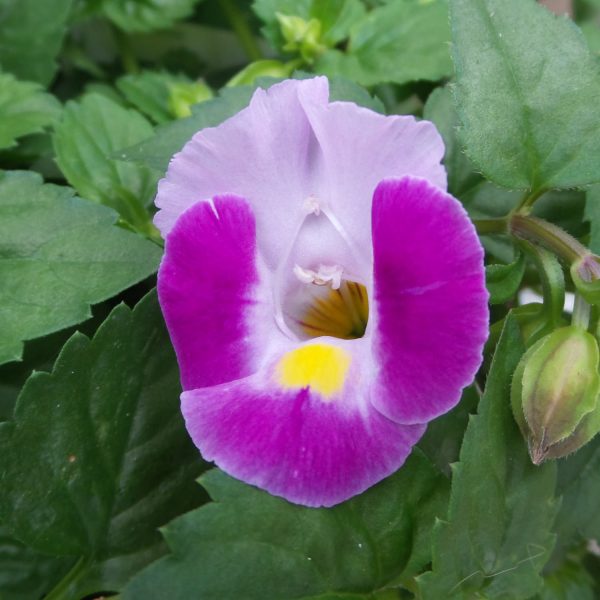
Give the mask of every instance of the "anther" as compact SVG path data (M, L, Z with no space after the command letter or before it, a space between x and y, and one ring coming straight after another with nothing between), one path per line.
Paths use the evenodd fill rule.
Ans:
M309 284L310 283L321 286L326 285L330 285L332 289L336 290L339 289L342 281L343 269L340 265L320 265L317 271L303 268L298 265L294 265L293 271L297 278L303 283Z

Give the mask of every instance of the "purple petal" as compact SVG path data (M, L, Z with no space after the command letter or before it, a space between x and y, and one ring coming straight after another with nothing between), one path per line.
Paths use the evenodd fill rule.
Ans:
M312 130L298 97L300 91L313 102L327 104L328 82L324 77L300 81L285 81L272 87L267 91L260 89L256 91L249 106L217 127L205 129L196 134L172 160L165 179L160 182L156 203L161 209L154 220L164 237L173 226L179 215L187 208L199 200L206 200L220 194L232 193L247 198L253 209L257 223L259 246L270 266L276 264L302 216L303 201L314 191L317 171L313 166L319 151Z
M261 354L259 350L272 323L272 309L268 303L269 294L260 280L256 259L255 224L252 212L247 202L237 196L216 197L213 203L199 201L181 216L167 238L165 253L158 273L158 290L160 302L179 363L183 388L188 389L213 385L248 375L257 370L256 363Z
M462 389L472 381L482 361L482 349L488 333L488 311L482 248L472 224L458 201L423 180L407 177L400 180L383 180L375 191L373 206L374 304L371 317L374 321L373 352L380 365L378 384L381 393L373 398L376 408L398 423L423 423L449 410L459 401Z
M392 473L400 467L426 428L421 425L403 426L390 421L372 408L368 400L369 386L348 381L341 393L326 400L309 387L297 389L283 389L274 379L269 369L250 377L211 388L193 390L182 394L182 409L190 435L205 459L213 461L222 469L233 476L293 502L309 506L332 506L358 494ZM361 369L353 366L353 378Z
M425 178L433 184L446 190L446 173L441 161L444 154L443 140L434 125L427 121L417 121L411 116L385 116L350 102L316 103L305 97L304 90L299 91L300 96L321 150L323 163L319 194L346 229L348 234L366 257L371 255L371 203L376 186L384 178L412 175Z

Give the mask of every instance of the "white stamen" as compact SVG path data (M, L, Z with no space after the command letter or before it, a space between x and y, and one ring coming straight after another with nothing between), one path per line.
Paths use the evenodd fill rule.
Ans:
M310 283L321 286L330 284L332 289L336 290L340 288L343 274L343 268L338 265L320 265L317 271L303 268L296 264L293 269L293 271L296 276L301 282L306 284Z
M304 212L308 215L313 214L317 216L321 215L321 208L320 204L318 200L315 196L311 195L304 200L303 208Z

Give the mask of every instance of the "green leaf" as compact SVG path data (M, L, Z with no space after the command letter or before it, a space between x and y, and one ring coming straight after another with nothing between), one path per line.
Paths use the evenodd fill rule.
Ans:
M545 563L554 544L554 537L550 532L556 511L554 496L556 468L554 463L536 467L530 462L524 442L512 417L509 399L511 378L523 351L523 345L516 321L508 318L496 351L478 414L471 418L460 453L460 462L454 465L450 503L447 521L439 522L434 533L433 569L418 579L423 599L464 598L484 597L491 599L517 600L529 598L540 589L542 582L539 572Z
M130 103L157 123L163 123L173 120L174 116L169 109L169 102L171 86L182 83L189 83L190 79L183 75L176 75L165 71L161 72L143 71L144 72L126 75L117 80L116 85Z
M512 262L508 264L492 264L486 266L486 286L490 294L489 300L490 304L501 304L506 302L514 296L518 292L525 270L525 258L524 254L519 252L517 258Z
M146 32L170 28L176 21L189 17L199 0L102 0L98 10L125 32Z
M0 526L0 600L28 600L39 598L54 586L69 569L73 563L73 558L47 556L34 551L9 536L5 528Z
M117 160L112 156L117 152L152 136L153 130L148 121L136 111L123 108L105 96L97 94L89 94L80 102L69 102L66 106L62 120L56 127L53 140L58 164L68 181L81 196L114 208L125 220L142 232L150 231L150 217L145 208L156 193L157 174L145 167Z
M39 372L29 378L20 395L12 421L0 425L0 439L4 468L0 497L0 515L10 515L7 525L16 537L41 553L81 556L76 598L100 590L115 590L124 584L130 572L160 555L162 546L157 528L175 516L197 505L203 497L194 481L204 464L186 434L179 409L179 378L177 364L168 338L155 294L151 293L132 310L122 304L116 307L92 339L77 333L66 343L51 374Z
M123 593L123 600L152 599L188 600L193 595L204 599L243 598L247 600L284 600L316 598L336 598L344 592L356 594L357 598L370 598L372 593L395 585L390 582L399 577L412 575L429 560L430 532L435 516L444 511L448 483L417 450L398 472L363 494L331 509L312 509L292 504L230 478L217 470L210 471L200 480L215 501L168 524L163 531L173 554L152 565L135 578Z
M532 0L450 0L454 58L457 79L456 98L462 129L462 137L468 155L489 179L502 186L537 191L549 188L568 188L600 181L597 158L600 153L600 126L595 116L600 87L600 78L597 61L591 54L581 32L567 19L556 16Z
M214 127L235 114L248 105L256 87L268 88L277 80L259 80L256 86L240 86L221 90L218 97L195 105L192 109L192 116L159 126L154 137L125 150L122 155L128 160L146 165L160 172L165 172L171 157L183 147L195 133L207 127ZM374 98L363 88L352 82L341 78L330 79L330 101L343 100L354 102L383 113L383 105L378 99ZM307 74L299 73L297 77L302 78Z
M157 246L134 234L113 226L116 216L111 210L74 197L71 189L52 185L43 185L39 175L23 172L0 173L0 364L20 358L24 340L35 338L80 322L91 316L89 305L109 298L154 273L162 252Z
M445 149L444 164L448 174L448 189L451 194L460 199L467 192L482 181L480 174L475 173L474 168L464 152L457 135L458 129L458 117L450 88L445 87L435 89L428 98L424 108L424 118L433 122L441 134L444 141Z
M0 67L4 70L12 73L22 80L34 81L44 85L49 84L53 78L57 67L56 58L60 50L73 0L4 0L0 0Z
M37 83L19 81L10 74L0 72L0 148L8 148L14 145L19 137L39 132L57 120L61 111L61 105L55 97L42 91L42 87Z
M559 568L548 575L544 579L544 588L540 594L534 600L597 600L597 596L594 585L594 581L583 565L577 562L572 561L568 561Z
M589 247L592 252L596 254L600 254L600 186L594 186L587 190L586 195L584 216L585 220L589 222L590 226L590 238Z
M305 20L316 19L321 23L321 41L331 48L347 37L352 26L364 16L366 11L360 0L254 0L252 7L255 12L264 23L263 33L276 47L281 48L284 43L277 17L277 13L287 16L297 16Z
M398 0L372 11L352 29L347 51L329 50L316 61L315 70L326 75L338 75L355 81L363 85L372 85L385 82L403 83L420 80L438 80L453 73L448 44L450 39L446 0L430 0L424 3L413 0Z
M589 539L600 539L600 513L597 508L600 501L600 436L596 436L591 442L567 458L558 462L558 482L557 489L562 495L562 502L557 521L558 545L566 551L571 547Z

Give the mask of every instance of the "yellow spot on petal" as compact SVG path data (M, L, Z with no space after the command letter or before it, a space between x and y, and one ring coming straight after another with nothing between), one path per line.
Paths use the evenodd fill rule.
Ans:
M277 364L277 373L281 384L288 388L300 388L309 387L325 397L329 397L342 389L351 360L350 355L338 347L326 344L313 344L298 348L285 354Z

